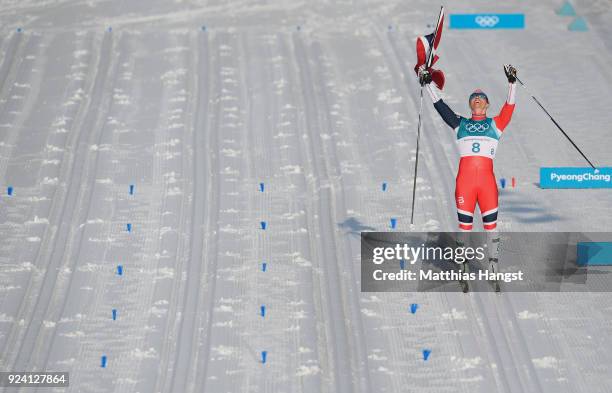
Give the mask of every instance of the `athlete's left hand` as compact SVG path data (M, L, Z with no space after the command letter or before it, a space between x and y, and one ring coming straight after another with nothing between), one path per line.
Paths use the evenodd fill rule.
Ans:
M516 81L516 77L517 71L515 67L509 64L508 65L504 65L504 71L507 77L509 83L515 83Z

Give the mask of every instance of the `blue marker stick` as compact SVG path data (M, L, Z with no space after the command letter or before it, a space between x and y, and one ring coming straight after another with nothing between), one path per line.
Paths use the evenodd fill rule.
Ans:
M261 354L261 362L265 364L267 360L267 351L262 351Z
M101 366L102 368L106 368L107 362L107 356L105 355L104 354L101 358Z
M263 262L262 265L262 271L265 272L266 272L267 267L267 263Z
M122 265L118 265L117 268L117 273L120 277L123 273L123 267Z
M262 230L266 230L267 225L265 221L261 221L260 224Z
M260 308L260 313L262 317L265 317L266 311L266 309L265 305L262 305Z
M112 309L112 319L115 320L117 319L117 311L116 309Z
M11 186L10 185L7 189L7 194L10 196L12 196L13 192L13 187Z
M415 314L416 313L418 308L418 304L411 304L410 309L412 314Z

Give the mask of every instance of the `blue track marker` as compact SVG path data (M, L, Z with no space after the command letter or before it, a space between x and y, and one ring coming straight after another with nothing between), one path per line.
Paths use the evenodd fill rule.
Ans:
M112 319L115 320L117 319L117 311L116 309L112 309Z
M19 33L21 33L23 31L21 27L20 27L15 30Z
M264 192L265 186L263 182L261 183L259 183L260 192Z
M263 317L265 317L266 312L266 308L265 305L262 305L260 308L260 315Z
M400 269L403 270L405 269L405 262L402 258L399 263L400 263Z
M117 275L122 276L123 274L123 267L122 265L118 265L117 268Z
M262 271L265 272L266 272L267 267L267 263L265 262L263 262L262 265Z
M7 192L8 196L12 196L13 192L13 188L14 187L10 186L7 188Z
M581 32L588 31L588 26L584 18L582 17L576 17L575 20L568 25L568 30L571 31L576 31Z
M261 361L264 365L266 363L267 359L267 351L262 351L261 354Z
M382 190L384 193L387 189L387 184L388 183L384 182L382 184Z
M267 225L265 221L261 221L260 224L262 230L266 230Z
M584 266L595 265L604 266L612 266L612 242L577 242L577 266Z
M503 189L505 189L506 183L506 179L504 178L500 178L500 182L502 190Z
M431 350L429 349L425 349L422 351L423 355L423 360L426 361L427 361L431 353Z
M207 27L206 26L202 26L201 29L202 31L206 31L207 29Z
M130 232L131 232L132 228L132 224L130 223L128 223L126 227L127 231Z
M411 313L414 314L416 313L419 306L417 305L419 304L411 304L410 309Z
M105 355L104 354L101 358L101 366L102 368L106 368L107 364L107 356Z
M134 195L134 190L135 186L133 184L129 186L129 193L130 195Z
M567 1L556 11L558 15L563 16L576 16L576 12L574 8L569 2L570 1Z
M396 218L391 218L390 221L391 228L394 229L396 228L397 220Z

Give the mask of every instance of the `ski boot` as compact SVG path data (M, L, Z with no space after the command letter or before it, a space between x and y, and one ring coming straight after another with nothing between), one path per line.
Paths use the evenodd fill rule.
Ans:
M498 259L496 258L489 258L489 272L492 273L498 273ZM495 292L501 292L501 289L500 284L498 280L491 280L489 281Z
M501 239L498 233L494 232L490 232L487 234L489 246L489 273L499 273L499 258L501 250ZM498 280L488 280L495 291L496 292L500 292L501 290L500 284Z
M464 278L459 278L459 283L461 287L463 293L468 293L469 291L469 285L468 281L463 279ZM467 274L469 274L469 266L467 260L466 262L459 264L459 270L462 275Z

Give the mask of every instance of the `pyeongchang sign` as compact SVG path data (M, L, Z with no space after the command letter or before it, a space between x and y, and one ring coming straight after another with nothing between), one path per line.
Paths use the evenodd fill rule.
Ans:
M574 167L545 167L540 169L540 188L577 188L581 189L590 188L612 188L612 168L598 168L598 169Z

